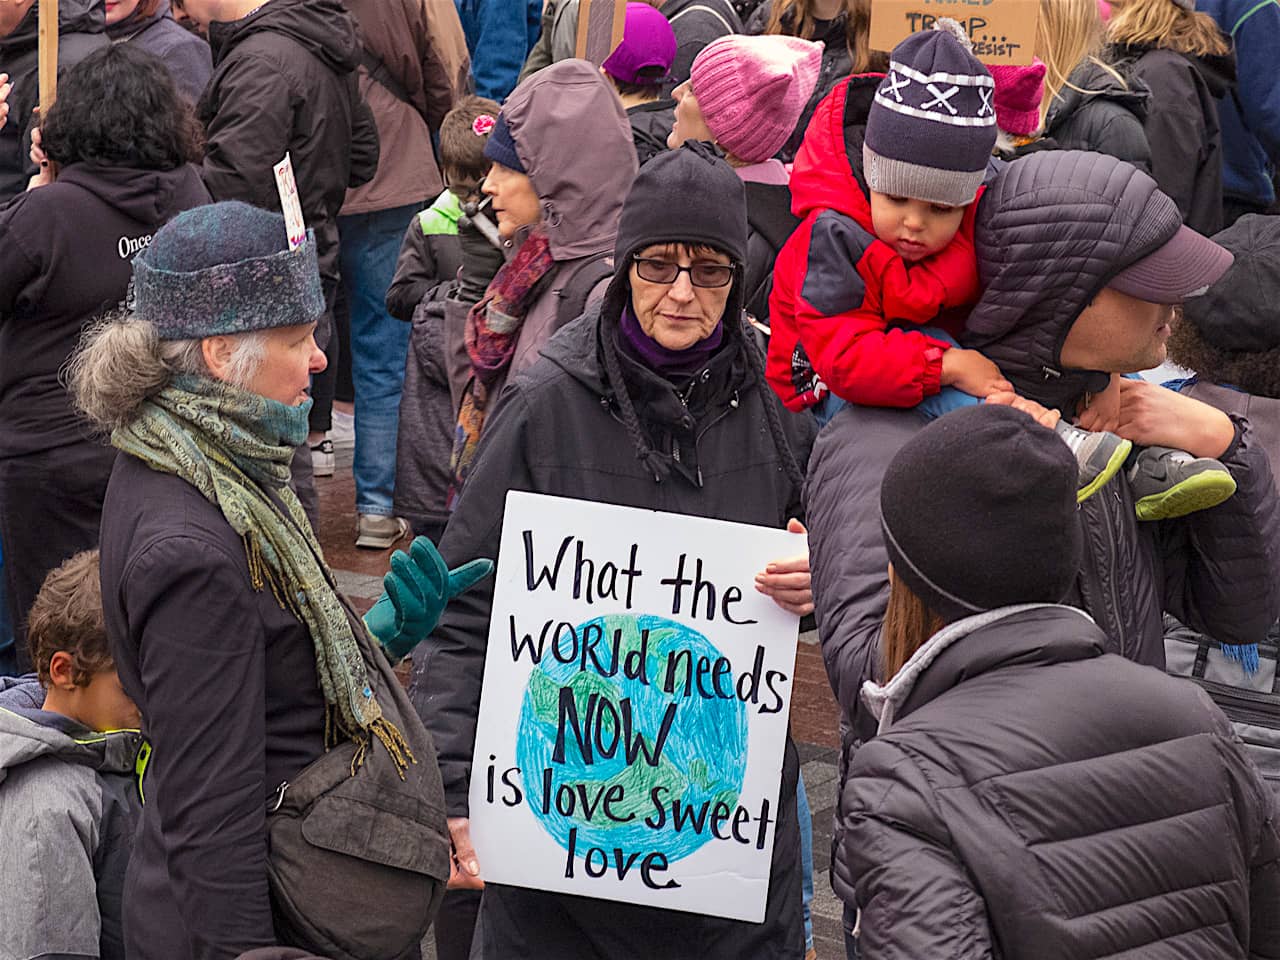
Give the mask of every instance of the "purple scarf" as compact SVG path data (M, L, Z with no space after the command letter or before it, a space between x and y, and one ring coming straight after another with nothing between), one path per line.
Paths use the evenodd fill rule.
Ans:
M701 371L721 346L724 338L724 323L720 321L708 337L683 350L672 350L663 346L645 334L629 303L623 308L619 321L618 347L630 358L670 381L678 381L688 379Z

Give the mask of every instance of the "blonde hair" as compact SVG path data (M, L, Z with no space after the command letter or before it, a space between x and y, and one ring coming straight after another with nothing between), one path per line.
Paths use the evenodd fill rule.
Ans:
M1081 89L1068 81L1072 73L1081 62L1089 60L1106 71L1127 89L1128 84L1120 73L1097 57L1105 43L1106 29L1098 10L1096 0L1040 0L1036 43L1037 53L1046 65L1043 96L1040 107L1040 117L1042 128L1050 110L1065 87L1087 94L1099 92Z
M1126 0L1116 10L1107 28L1108 39L1116 45L1152 46L1191 56L1223 56L1231 50L1228 42L1212 18L1206 14L1182 8L1170 0Z
M846 27L846 47L851 60L851 74L887 71L887 52L870 50L869 37L871 14L871 0L844 0L843 10L848 16ZM774 0L764 33L768 35L783 34L812 40L815 22L812 0Z
M899 578L890 573L890 592L881 635L881 662L883 682L887 682L895 676L915 652L944 625L942 619L927 607L923 601Z

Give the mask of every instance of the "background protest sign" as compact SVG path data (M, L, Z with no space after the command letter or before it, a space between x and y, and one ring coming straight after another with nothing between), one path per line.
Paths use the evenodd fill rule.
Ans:
M974 57L984 64L1026 65L1032 62L1035 52L1039 0L872 0L870 43L872 49L890 51L902 40L914 32L931 28L938 18L949 17L960 23L972 41Z
M799 622L754 589L754 576L772 561L803 552L803 539L786 531L511 491L504 517L470 788L471 831L484 880L758 922L764 918Z
M624 39L625 14L627 0L580 0L575 50L575 57L585 59L600 67Z

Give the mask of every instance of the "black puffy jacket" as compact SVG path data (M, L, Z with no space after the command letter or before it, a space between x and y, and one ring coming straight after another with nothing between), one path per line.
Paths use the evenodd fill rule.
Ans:
M1223 227L1223 149L1217 102L1235 87L1236 72L1234 55L1195 57L1152 47L1121 47L1110 51L1119 67L1152 91L1143 127L1151 157L1151 172L1161 189L1175 201L1187 226L1209 237Z
M861 954L868 960L935 957L1072 960L1085 957L1189 957L1240 960L1280 957L1280 838L1272 817L1270 797L1221 713L1198 687L1102 653L1107 638L1076 609L1042 605L1004 608L956 622L934 636L888 684L865 693L880 716L880 734L857 753L839 799L833 881L838 894L861 907Z
M289 152L305 220L315 230L321 275L331 285L338 280L338 236L336 219L348 188L370 181L378 166L378 139L373 117L357 90L355 70L361 54L355 23L339 0L272 0L241 20L213 23L209 30L215 70L198 108L208 136L202 176L215 200L240 200L278 212L280 203L272 167Z
M1148 112L1151 93L1140 80L1126 77L1127 85L1118 81L1113 74L1093 59L1085 59L1073 70L1066 85L1059 91L1046 116L1044 135L1053 139L1060 149L1094 151L1128 161L1148 173L1152 169L1152 158L1143 127Z

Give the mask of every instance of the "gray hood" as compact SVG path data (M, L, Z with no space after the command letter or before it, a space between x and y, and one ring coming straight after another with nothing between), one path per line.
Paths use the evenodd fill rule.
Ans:
M565 261L612 251L620 212L638 170L630 125L617 94L594 66L583 60L565 60L547 67L516 88L502 108L521 161L542 203L542 221L547 230L554 260Z

